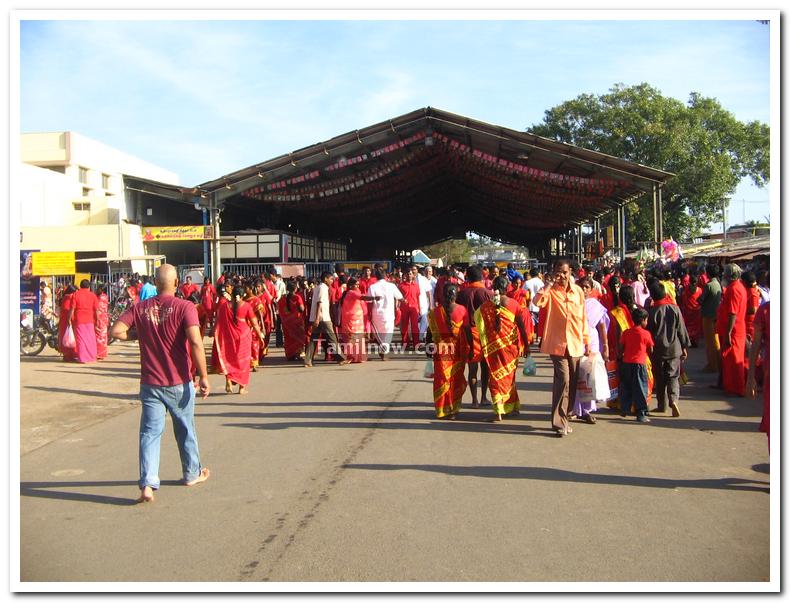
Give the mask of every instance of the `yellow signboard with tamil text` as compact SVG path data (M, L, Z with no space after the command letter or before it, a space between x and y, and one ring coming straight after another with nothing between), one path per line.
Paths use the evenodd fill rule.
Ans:
M213 238L213 227L200 225L189 225L185 226L174 226L142 227L143 242L172 241L197 240L205 240Z
M74 275L76 271L75 262L75 252L32 252L32 276Z

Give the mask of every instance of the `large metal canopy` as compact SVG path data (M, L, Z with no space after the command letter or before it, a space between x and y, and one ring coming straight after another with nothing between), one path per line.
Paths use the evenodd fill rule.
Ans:
M473 231L501 240L533 247L544 246L549 239L595 219L646 194L672 177L670 173L590 150L427 107L260 163L197 186L200 192L211 195L214 206L226 208L222 228L267 227L298 232L326 240L352 241L357 250L410 249Z

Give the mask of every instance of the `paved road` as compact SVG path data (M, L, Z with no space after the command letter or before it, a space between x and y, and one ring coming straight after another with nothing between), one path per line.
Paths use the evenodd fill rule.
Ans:
M198 404L197 419L202 459L213 471L209 482L190 489L179 485L179 458L170 432L163 440L161 474L163 484L153 505L131 505L137 493L137 356L134 344L113 344L108 361L87 367L65 365L49 354L22 364L21 580L30 581L764 581L769 579L769 530L768 459L765 435L756 431L761 405L749 399L725 399L707 387L711 377L692 372L693 383L683 388L682 418L657 418L645 426L603 410L596 425L576 424L572 436L557 440L549 430L550 364L540 356L538 377L519 377L519 393L526 405L520 417L497 425L485 422L491 412L466 408L456 423L433 420L430 382L422 377L424 358L410 356L343 367L319 363L312 370L276 359L253 377L249 396L222 394L222 377L212 376L213 395ZM690 366L702 365L701 351L693 350Z

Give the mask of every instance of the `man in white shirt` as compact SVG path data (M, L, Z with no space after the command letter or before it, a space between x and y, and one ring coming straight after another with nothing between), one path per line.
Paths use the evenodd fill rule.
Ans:
M425 267L425 274L431 285L431 291L430 298L429 311L434 308L435 304L435 292L438 279L433 275L433 267L430 265Z
M315 342L320 334L324 334L328 345L328 351L340 357L338 365L345 365L350 363L343 353L335 334L331 319L329 295L329 288L333 279L332 273L324 272L321 276L321 281L313 293L309 320L313 326L307 354L305 358L305 367L311 367L315 348Z
M275 314L275 326L276 346L281 347L283 346L283 336L281 320L279 315L277 303L286 293L286 285L281 274L277 273L275 277L275 282L274 282L277 295L274 300L273 311Z
M420 341L423 341L428 325L428 313L431 306L431 300L432 290L431 283L427 277L420 273L417 265L412 265L410 269L414 275L420 289L419 305L419 331Z
M544 286L543 280L538 276L539 274L537 268L531 268L529 272L530 278L524 283L523 288L530 293L530 300L529 307L533 321L534 326L537 327L538 321L539 308L534 305L533 301L538 293Z
M380 298L372 303L371 323L376 338L381 346L379 352L380 358L385 359L384 355L389 352L395 326L395 316L396 302L403 300L403 296L396 285L386 280L382 270L376 270L374 275L378 280L368 288L368 296Z

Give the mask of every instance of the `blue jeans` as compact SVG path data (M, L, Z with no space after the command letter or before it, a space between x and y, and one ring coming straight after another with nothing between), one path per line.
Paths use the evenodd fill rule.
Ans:
M170 413L181 460L184 481L191 481L197 478L201 470L197 438L194 422L195 388L192 381L184 384L172 386L156 386L141 384L140 395L142 406L140 426L139 455L140 475L139 488L148 486L157 490L161 482L158 474L160 457L160 443L165 424L166 411Z
M619 394L622 414L629 414L633 403L635 407L637 417L648 414L647 402L648 382L648 373L645 364L627 363L622 362L620 368L620 375Z

